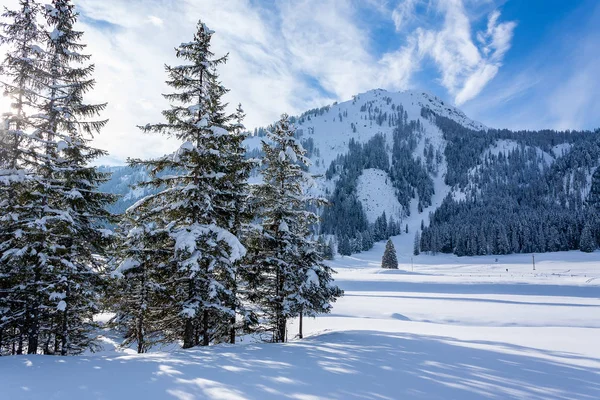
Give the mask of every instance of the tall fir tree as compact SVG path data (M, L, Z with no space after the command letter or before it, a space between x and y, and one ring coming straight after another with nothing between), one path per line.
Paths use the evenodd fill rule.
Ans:
M591 186L590 191L587 198L587 204L593 208L596 213L600 212L600 168L596 168L596 169L592 175Z
M26 349L31 352L37 351L37 333L29 322L34 312L32 308L37 297L30 255L20 249L26 249L28 239L23 233L27 231L28 224L38 217L34 206L39 199L32 190L32 181L36 179L34 167L40 162L36 147L40 147L40 142L30 139L30 133L33 123L29 110L33 109L39 98L38 93L40 76L42 72L43 52L40 46L43 32L37 21L40 10L39 4L31 0L22 0L17 10L5 9L2 15L0 43L8 48L0 68L0 72L4 79L0 83L4 95L10 99L12 109L2 116L2 127L0 127L0 207L3 211L0 220L0 355L4 353L21 353ZM27 346L25 340L31 344Z
M45 6L44 14L48 27L45 43L47 76L44 83L46 95L40 103L36 133L45 139L44 161L38 173L43 177L39 190L42 196L41 213L41 249L37 253L42 274L49 274L48 287L39 288L44 291L51 290L47 307L52 324L45 336L53 336L61 355L77 354L94 345L92 317L98 310L103 265L99 257L103 255L112 236L102 226L112 218L105 207L114 201L114 196L99 191L97 187L108 179L109 175L100 172L89 163L107 153L90 145L95 133L99 133L108 121L96 119L107 104L89 104L84 101L84 95L96 85L92 77L95 66L89 62L91 55L81 53L87 45L80 43L84 33L73 28L79 16L70 0L54 0L51 4Z
M235 310L240 306L236 296L238 262L246 252L239 239L247 216L247 180L252 164L244 156L241 107L236 114L226 114L222 97L228 91L218 82L217 67L226 62L226 57L215 58L209 47L213 33L204 23L199 22L193 40L176 47L176 57L186 62L182 65L165 67L169 78L167 82L176 92L164 95L171 104L171 108L162 112L167 122L140 127L145 132L152 132L174 137L182 143L175 155L155 160L131 160L131 165L147 167L153 178L144 184L161 189L159 193L143 199L132 209L131 216L142 226L152 225L154 230L167 230L169 239L161 246L169 252L168 263L172 271L164 285L170 293L171 303L167 305L172 315L164 317L170 322L163 339L182 339L184 349L201 344L207 346L211 341L234 340Z
M382 268L391 269L398 269L398 263L396 251L394 246L391 240L388 240L386 245L382 259Z
M318 244L309 239L310 225L317 222L317 215L307 210L308 206L324 204L324 200L307 195L306 188L313 178L302 169L310 164L304 149L294 135L294 129L287 115L284 114L268 133L268 141L263 141L263 183L256 188L255 195L260 205L258 214L262 227L260 239L255 242L257 247L251 252L252 262L255 266L255 275L251 282L256 294L255 300L259 306L266 329L273 333L273 342L284 342L286 338L286 327L288 319L306 313L310 314L329 311L329 303L342 293L331 282L331 270L323 264L317 250Z
M104 208L113 200L113 196L99 192L97 187L109 177L89 166L89 162L107 153L89 146L91 139L107 122L95 119L106 105L85 104L83 95L94 87L93 64L88 64L90 56L80 53L86 46L80 43L83 33L73 29L78 16L71 1L55 0L42 10L48 29L43 33L40 45L28 45L33 54L26 66L35 70L34 83L26 97L27 107L34 111L23 128L30 128L27 138L27 167L35 178L28 181L26 196L19 199L20 204L27 204L28 214L19 219L20 226L18 248L14 244L1 255L6 263L13 266L26 262L24 289L26 293L25 325L27 333L27 351L34 354L41 349L46 353L77 354L94 345L92 316L98 309L102 271L102 264L99 259L111 237L101 226L111 217ZM29 2L28 12L33 12L33 2Z
M298 304L299 330L298 337L303 339L303 316L314 317L319 314L328 313L331 311L333 302L343 295L343 291L333 283L333 270L323 262L323 257L318 250L318 243L307 239L300 247L300 254L301 280L296 300ZM319 218L314 214L308 214L305 223L314 223Z

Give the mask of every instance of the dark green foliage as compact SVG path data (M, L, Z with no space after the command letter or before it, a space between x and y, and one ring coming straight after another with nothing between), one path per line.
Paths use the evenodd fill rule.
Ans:
M593 229L590 223L586 223L582 231L581 236L579 243L579 247L581 251L586 252L592 252L598 248L598 244L594 236Z
M595 213L588 207L597 203L594 181L586 203L584 202L588 177L596 167L600 158L600 136L591 132L560 132L550 131L528 132L513 132L505 130L472 131L446 118L437 117L436 122L444 134L447 143L445 154L448 164L447 183L467 192L466 200L458 202L449 196L433 214L430 225L422 230L421 251L454 253L460 255L504 254L512 253L556 251L579 249L585 220ZM499 140L509 140L517 145L511 150L484 154L484 150ZM563 143L572 147L566 154L553 154L553 146ZM588 247L596 246L598 232L592 228L591 236L596 241L584 240ZM556 156L555 161L549 166L543 157ZM550 154L544 156L541 151Z
M138 184L152 193L129 210L127 226L132 249L121 253L121 266L137 266L118 273L131 274L137 281L129 285L118 317L131 332L131 321L160 329L162 341L182 340L184 348L226 341L235 342L236 317L242 304L238 295L238 269L245 250L240 241L244 227L252 217L247 205L249 190L247 182L253 162L247 159L242 142L246 136L242 123L244 115L240 106L234 115L226 113L223 98L227 91L218 80L217 67L226 62L226 57L215 58L210 49L213 31L200 21L193 40L176 48L176 56L186 64L165 67L169 78L167 82L175 91L163 96L171 102L171 107L163 112L166 122L141 127L144 131L162 134L178 139L182 145L174 155L152 160L130 160L131 165L149 171L151 180ZM166 293L161 295L164 312L141 315L126 303L141 304L139 292L152 277ZM138 329L137 337L132 338L138 342L138 350L143 351L150 343L138 333L144 329Z
M112 235L100 228L112 218L105 208L114 200L113 196L100 192L97 187L109 177L89 164L106 152L90 146L93 134L98 133L107 121L95 119L107 104L86 104L83 97L95 84L92 75L95 66L88 64L90 56L80 53L86 46L80 42L83 33L73 29L78 17L70 1L55 0L42 10L47 32L42 35L35 33L39 28L35 22L22 20L14 25L2 25L7 36L2 40L18 51L26 43L30 53L20 55L25 64L14 63L10 55L3 65L14 84L3 84L16 106L16 115L10 118L15 129L9 129L9 135L15 140L11 142L10 151L0 156L12 169L11 175L26 186L8 188L14 197L13 214L3 220L15 234L3 238L0 248L3 269L7 267L9 276L18 278L9 289L8 318L3 318L13 336L8 340L18 341L20 350L33 354L40 352L65 355L78 354L95 346L93 315L98 312L104 276L103 257ZM34 1L23 1L21 10L8 18L34 18L35 12L42 12ZM24 103L31 115L27 116L22 107Z
M415 255L415 256L420 254L421 240L420 234L418 230L415 234L413 249L413 255Z
M391 240L388 240L386 244L384 253L382 259L382 265L381 263L382 268L391 269L398 269L398 263L396 251L394 246Z

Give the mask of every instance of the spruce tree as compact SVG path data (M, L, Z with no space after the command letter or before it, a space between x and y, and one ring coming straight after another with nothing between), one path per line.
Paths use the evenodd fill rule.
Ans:
M584 252L593 252L598 248L598 244L594 236L593 231L591 224L586 223L582 231L580 240L579 245L580 250Z
M413 255L415 255L415 256L420 254L421 244L421 237L419 232L417 231L415 234L413 249Z
M323 264L317 250L317 243L309 239L311 225L317 222L318 218L315 214L307 210L308 206L325 204L323 200L309 196L306 192L306 186L313 180L302 168L310 164L305 155L305 151L294 135L294 129L285 113L268 134L268 141L263 141L262 149L265 155L263 161L263 183L256 188L255 195L260 204L257 215L261 221L262 231L260 238L256 243L261 246L251 252L256 271L252 280L265 329L273 333L273 342L284 342L286 338L286 325L288 319L306 313L310 314L329 311L327 304L340 295L339 289L331 285L331 270Z
M110 303L116 315L111 321L111 325L122 330L125 346L135 342L138 353L144 353L156 343L165 339L163 332L167 331L169 327L167 323L169 314L165 307L169 302L169 293L165 284L171 271L168 262L168 253L162 249L169 239L167 229L157 229L153 223L143 224L124 216L119 226L118 233L125 235L116 248L116 259L117 265L112 275L114 279L110 293L111 299Z
M106 155L105 151L91 147L90 143L94 134L99 132L107 121L95 119L107 104L89 104L84 102L84 95L96 85L93 78L94 64L88 64L90 56L79 52L85 50L85 44L79 43L84 33L73 28L79 16L69 0L54 0L51 5L46 5L43 13L49 28L45 42L46 76L44 83L45 95L40 103L36 133L45 140L44 161L39 170L42 180L38 190L42 197L40 206L41 228L36 238L40 248L37 252L39 271L49 281L39 280L39 292L49 292L49 304L40 305L51 325L45 327L46 342L45 351L49 351L50 336L54 336L56 349L63 355L79 353L94 344L91 332L93 328L92 317L98 310L98 305L102 266L99 256L103 254L111 237L102 226L111 218L105 207L113 201L114 197L99 191L97 187L108 179L108 175L100 172L88 164L97 158Z
M2 255L3 263L21 274L24 312L16 311L23 319L27 336L27 352L36 354L41 347L45 353L76 354L94 345L92 316L97 310L102 267L98 255L102 255L110 237L101 226L111 217L105 208L114 197L97 191L98 185L108 179L106 175L89 166L89 162L107 153L89 146L93 134L98 132L107 121L95 119L106 105L85 104L82 96L94 86L92 75L95 66L87 64L90 56L79 53L86 47L79 41L84 33L74 30L77 14L69 1L56 0L44 8L43 15L49 29L40 36L35 33L37 26L32 15L40 10L33 2L23 1L21 13L31 17L27 36L32 39L24 48L28 48L30 57L20 59L24 64L12 63L11 76L28 76L22 81L29 89L23 92L23 86L13 85L11 92L20 104L31 110L29 118L17 110L16 132L27 132L26 140L17 139L13 148L23 155L16 168L24 167L31 178L27 180L26 190L16 197L19 208L28 211L12 221L21 227L13 238L19 241L10 243ZM21 42L15 41L17 52Z
M592 176L591 187L590 191L587 198L587 204L593 208L595 212L600 211L600 168L596 168Z
M306 239L300 246L300 263L302 278L296 300L298 306L299 326L299 332L298 337L303 339L303 317L308 316L313 317L319 314L329 313L332 307L331 303L335 302L337 298L343 295L343 291L333 283L333 270L323 262L323 258L318 251L317 243ZM306 222L315 222L318 217L314 214Z
M386 244L385 250L382 259L382 268L391 269L398 269L398 263L396 251L394 246L391 240L388 240Z
M224 340L223 335L233 341L236 310L240 305L236 297L237 266L246 251L239 238L247 216L247 180L251 167L251 162L245 159L241 121L243 113L240 107L235 115L227 113L222 98L227 91L218 80L217 67L226 62L227 57L215 58L210 48L213 31L200 21L192 41L176 47L176 56L183 61L182 65L165 67L169 78L167 82L175 91L164 96L171 104L171 108L162 112L167 122L142 126L142 131L164 134L180 140L181 146L174 155L154 160L130 160L131 165L147 167L153 179L143 185L162 189L159 193L143 199L131 211L132 216L142 227L150 224L156 229L167 231L169 239L162 246L169 254L168 263L172 271L164 285L170 293L171 303L165 306L171 309L170 324L165 332L165 339L182 339L184 348Z
M29 323L32 316L36 295L34 277L32 273L30 254L18 250L27 248L28 237L24 234L29 223L37 218L35 203L40 200L31 189L36 176L34 168L39 158L36 149L41 143L32 139L29 134L33 126L33 120L27 111L34 107L39 98L38 93L43 53L40 47L43 32L37 21L40 9L36 1L22 0L18 10L5 9L2 15L4 21L0 23L0 44L7 46L7 52L0 66L0 70L5 80L0 81L0 87L11 103L11 110L2 116L0 131L0 208L3 212L0 216L0 356L4 351L22 353L26 348L32 353L37 351L37 329ZM30 347L25 344L24 340L31 341Z

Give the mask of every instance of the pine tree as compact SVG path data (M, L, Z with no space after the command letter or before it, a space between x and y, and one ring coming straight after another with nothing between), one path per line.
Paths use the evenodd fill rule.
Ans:
M580 240L579 245L580 250L584 252L592 252L594 251L599 247L594 236L593 231L591 224L586 223L582 231Z
M587 200L587 204L594 208L596 211L600 211L600 168L596 168L592 176L591 187Z
M418 230L415 234L413 250L413 255L415 255L415 256L420 254L421 242L421 237L419 232Z
M326 249L323 258L327 260L333 260L335 256L334 246L335 246L332 238L327 242L326 247Z
M300 266L302 270L303 281L300 284L298 295L296 301L298 306L299 326L299 332L298 337L303 339L303 316L313 317L319 314L331 312L332 307L331 303L343 295L343 291L333 283L333 270L324 263L323 259L317 250L317 244L306 239L300 246ZM316 220L316 215L313 215L312 221Z
M92 316L97 310L102 269L98 256L103 254L110 237L101 226L111 217L105 209L114 197L100 192L96 188L109 177L89 166L89 162L107 153L89 146L92 134L100 131L106 121L95 119L106 105L85 104L83 95L94 87L93 65L79 66L89 61L89 56L79 53L86 46L79 43L83 33L73 30L78 15L69 1L55 0L42 11L48 27L37 45L36 24L30 21L28 34L32 41L27 46L30 56L23 65L13 64L13 77L19 73L19 67L27 77L23 82L31 84L21 97L22 88L14 84L12 93L17 95L17 100L33 111L28 118L22 112L15 125L16 131L31 130L26 140L17 140L24 150L20 153L26 156L20 166L25 166L30 176L22 196L17 196L19 207L27 210L27 215L21 215L14 221L22 227L14 238L20 242L10 244L2 256L4 262L17 270L23 265L28 265L21 273L24 302L24 329L27 333L27 352L36 353L41 345L44 353L77 354L94 345ZM39 10L34 2L22 2L22 14L31 16Z
M125 216L121 221L118 232L126 236L120 242L116 250L116 256L115 260L118 264L112 275L115 279L110 293L112 309L116 312L110 324L123 330L124 346L136 343L138 353L144 353L156 343L164 339L163 333L170 328L165 322L169 315L165 307L169 302L169 293L165 284L171 271L168 261L168 253L164 251L163 247L169 240L167 229L157 229L155 224L139 224Z
M200 21L193 40L176 47L176 56L187 63L177 66L167 66L168 84L176 91L163 96L171 102L171 108L162 112L167 122L142 127L143 131L163 134L174 137L182 143L175 155L155 160L130 160L131 165L147 167L153 179L143 185L162 189L159 193L143 199L130 212L139 225L153 224L154 229L166 229L169 238L162 249L169 252L168 263L173 272L164 283L171 297L169 323L163 339L182 339L184 349L201 344L205 346L213 341L235 340L234 334L236 309L239 305L236 294L237 268L246 251L239 238L246 217L247 179L252 165L244 156L242 125L243 111L239 108L236 114L227 114L222 99L227 91L218 80L217 67L226 62L227 57L215 58L210 48L213 31Z
M350 255L352 254L351 247L349 239L346 235L344 235L340 238L338 246L338 253L341 255Z
M330 285L331 277L331 270L321 263L321 259L316 250L317 244L309 239L311 225L316 223L318 219L314 213L307 211L308 205L322 205L325 201L306 195L305 188L312 178L303 170L302 165L309 166L309 161L305 156L305 151L294 136L294 129L285 113L268 134L269 142L263 141L263 177L264 183L257 187L255 195L261 205L258 214L262 227L260 247L254 250L253 259L257 269L253 283L257 299L267 331L273 332L273 342L284 342L286 338L286 325L288 319L306 313L325 312L330 308L325 304L335 299L340 293L338 289ZM318 278L318 284L314 278L315 273Z
M382 268L391 269L398 269L398 263L396 251L394 246L391 240L388 240L386 244L385 250L382 259Z
M47 336L53 334L61 355L77 354L94 344L91 335L93 314L98 311L98 303L102 266L98 256L103 254L110 237L101 226L111 217L105 207L114 200L114 196L99 192L97 187L108 179L108 175L100 172L94 167L89 166L90 162L107 153L90 146L93 134L98 133L107 121L95 119L107 104L86 104L82 96L96 85L92 77L95 65L87 63L91 56L79 52L85 49L85 45L80 43L83 33L74 29L78 16L69 0L54 0L51 5L46 5L44 13L49 29L45 43L47 77L44 83L46 94L40 104L36 131L45 141L44 161L39 173L44 179L38 190L42 197L40 212L42 223L41 237L37 237L42 246L37 253L41 273L50 275L45 288L40 287L39 292L51 290L49 295L50 303L43 308L52 322Z
M36 218L35 203L38 199L32 189L32 181L37 178L33 168L38 158L35 149L37 143L28 136L34 122L26 110L36 104L38 98L36 94L39 86L36 78L40 73L42 51L39 45L42 38L42 29L36 21L40 10L36 1L21 0L19 10L5 10L2 16L7 21L0 23L1 31L0 44L7 46L6 55L0 67L0 71L7 80L0 82L4 93L11 101L11 111L2 116L2 125L0 129L0 208L2 212L0 222L0 356L5 348L7 352L21 353L25 347L24 340L32 341L31 346L27 346L29 352L37 352L37 332L32 330L29 321L36 296L34 279L29 256L18 249L26 249L27 237L23 234L27 229L27 224Z

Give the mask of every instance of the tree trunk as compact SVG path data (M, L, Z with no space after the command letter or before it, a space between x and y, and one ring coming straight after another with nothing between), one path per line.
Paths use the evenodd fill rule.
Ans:
M235 315L231 317L230 322L230 330L229 334L230 338L230 342L231 344L235 344L236 338L236 331L235 329L236 319Z
M286 340L286 335L285 337L286 329L286 319L281 313L279 318L278 329L278 342L284 343Z
M39 343L39 329L40 323L39 312L40 304L39 293L37 283L41 280L40 275L39 266L36 265L35 270L34 276L34 280L36 284L36 292L34 295L34 302L32 308L28 314L32 316L29 324L28 335L28 354L37 354L38 347Z
M205 346L209 346L210 341L209 328L209 312L208 310L204 310L203 321L203 341L202 345Z
M229 340L230 344L235 344L236 338L236 308L237 286L237 269L233 279L232 302L232 307L231 305L232 312L232 316L230 317L229 336ZM237 237L237 230L236 235Z
M183 348L185 349L190 348L194 346L194 329L193 318L186 318L185 321L184 334L183 343Z
M50 350L50 342L52 337L51 332L55 331L54 330L54 326L55 320L56 319L52 318L50 328L48 332L46 340L44 344L43 350L43 354L47 355L52 354L53 354Z
M137 329L137 344L138 342L137 351L139 353L144 353L145 346L144 337L144 318L143 311L142 311L139 316L138 320Z
M68 284L66 290L66 295L65 300L66 304L65 308L63 312L62 329L61 348L61 355L65 356L68 352L70 345L70 341L68 329L68 310L69 306L68 306L70 299L70 292Z
M146 292L146 271L144 266L142 266L141 281L141 301L137 324L136 340L138 345L137 348L137 352L141 353L145 352L144 333L144 326L145 320L144 320L146 305L147 307Z
M18 347L16 353L18 355L24 354L23 353L23 335L21 331L19 331L19 336Z
M194 339L194 317L189 316L185 318L185 323L183 336L183 348L186 349L194 347L195 344ZM188 301L193 299L195 294L194 285L192 278L188 279Z

